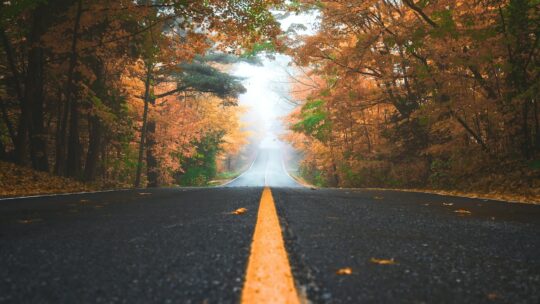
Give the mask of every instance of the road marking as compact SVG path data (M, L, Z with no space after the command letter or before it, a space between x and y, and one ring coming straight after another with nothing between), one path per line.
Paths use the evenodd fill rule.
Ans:
M290 179L295 183L302 187L310 187L309 185L307 186L301 183L290 175L290 174L286 168L284 160L283 155L281 155L281 160L282 168L283 170Z
M42 194L40 194L28 196L10 197L6 198L0 198L0 201L15 200L19 199L36 198L50 197L61 196L77 195L86 194L93 194L100 193L117 192L133 190L138 190L142 188L128 188L126 189L117 189L98 191L81 192L67 193Z
M262 194L259 208L257 221L253 238L246 276L242 294L241 303L245 304L250 303L292 303L296 304L300 302L293 278L283 240L280 226L270 188L265 187Z
M220 185L215 186L217 187L224 187L232 183L241 177L245 174L250 171L253 166L259 155L259 153L257 153L256 157L254 159L248 169L240 174L240 175L233 179Z

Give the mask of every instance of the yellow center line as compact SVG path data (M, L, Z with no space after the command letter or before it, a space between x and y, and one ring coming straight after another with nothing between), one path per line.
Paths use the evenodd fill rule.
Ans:
M253 238L246 276L242 294L241 303L300 303L297 291L295 287L293 278L283 240L280 226L270 188L265 187L262 194L259 208L257 221Z

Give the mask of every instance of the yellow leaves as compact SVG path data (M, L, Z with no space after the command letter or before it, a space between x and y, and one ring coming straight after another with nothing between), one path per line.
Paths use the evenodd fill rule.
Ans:
M473 214L469 211L464 209L458 209L454 211L454 213L458 213L458 214L463 216L465 215L469 215Z
M231 213L231 214L236 215L240 215L246 213L248 210L247 209L242 207L243 208L239 208L232 212Z
M380 265L393 265L398 263L396 262L395 262L394 258L389 259L385 259L371 258L370 261L372 263Z
M336 274L339 275L351 275L353 273L352 268L348 267L344 267L346 268L341 268L336 271Z
M143 192L139 192L138 194L142 196L150 195L153 193Z
M370 261L371 263L379 265L394 265L399 264L393 259L395 258L387 259L371 258ZM351 267L345 267L338 269L336 272L337 275L352 275L353 271Z

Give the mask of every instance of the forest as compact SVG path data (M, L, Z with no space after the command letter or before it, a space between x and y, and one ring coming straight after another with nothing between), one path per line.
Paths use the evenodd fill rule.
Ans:
M295 1L296 10L316 10L320 12L320 29L316 35L296 38L302 41L288 50L297 65L303 67L301 75L295 78L294 99L299 106L286 120L292 132L286 138L304 154L299 172L308 181L319 186L457 189L488 192L493 191L537 194L540 187L539 56L540 2L536 0L386 0L353 0L349 1Z
M248 139L236 98L245 91L240 79L227 73L231 63L242 61L257 63L259 52L280 52L289 55L298 71L292 78L291 101L298 107L284 119L290 131L284 136L301 155L299 175L309 183L320 186L456 189L540 194L540 127L538 101L540 86L539 72L540 0L352 0L346 1L300 0L290 1L268 0L137 0L133 1L81 0L15 0L0 2L0 160L79 181L114 186L206 185L225 166L229 171L240 170L240 152ZM282 32L275 10L288 14L311 14L318 24L314 36Z
M272 45L279 33L279 26L268 9L278 1L257 0L243 1L212 0L208 1L145 0L137 1L81 0L15 0L0 2L0 160L85 183L97 183L106 187L131 186L154 187L173 184L205 185L215 176L219 166L234 170L240 149L245 144L246 134L239 119L242 109L237 107L237 96L245 91L240 80L227 72L229 64L239 61L257 63L255 55L259 41Z

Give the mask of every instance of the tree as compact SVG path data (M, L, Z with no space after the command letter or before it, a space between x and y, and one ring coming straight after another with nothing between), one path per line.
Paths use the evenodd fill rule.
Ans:
M226 105L235 105L234 97L241 91L241 86L226 74L203 64L203 59L193 63L194 57L204 55L210 48L240 55L259 42L272 43L280 32L269 8L281 2L276 0L211 1L137 1L133 2L72 0L56 1L9 1L0 3L0 157L23 164L30 164L34 169L49 171L49 164L54 163L53 173L81 180L124 184L138 178L141 183L144 156L146 151L151 184L155 184L154 166L163 169L159 163L152 163L153 146L160 144L153 134L160 131L164 122L154 119L163 101L170 97L185 102L184 94L193 95L198 91L219 96ZM240 60L231 55L214 55L214 59L204 58L205 63L215 60ZM177 85L169 88L175 92L158 91L162 85Z
M485 179L488 170L497 174L512 172L531 172L530 161L537 158L538 116L535 102L538 98L538 72L538 18L534 1L516 0L490 2L445 0L433 2L417 1L300 1L309 9L319 9L322 15L321 30L314 36L305 38L302 44L296 44L289 51L297 63L309 69L309 77L324 80L323 85L309 89L301 109L290 117L292 131L303 133L303 137L290 137L312 142L309 146L320 145L320 149L310 149L304 164L306 168L317 168L328 176L327 182L338 180L331 177L336 171L341 185L396 186L422 186L436 183L447 187ZM324 139L319 130L326 125ZM521 177L523 183L530 185L531 181Z

